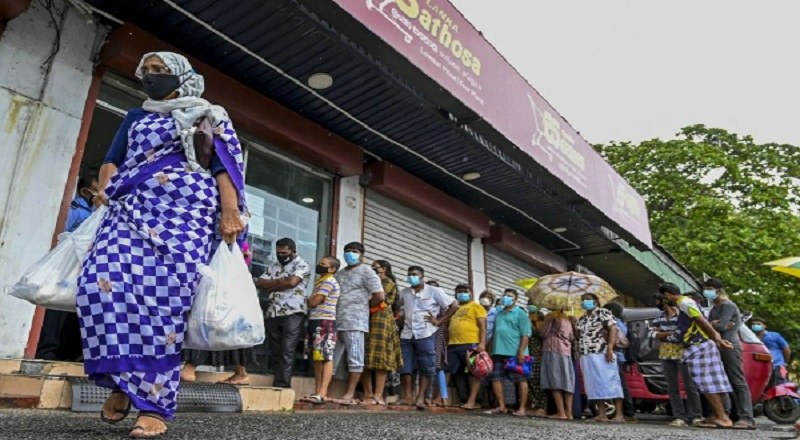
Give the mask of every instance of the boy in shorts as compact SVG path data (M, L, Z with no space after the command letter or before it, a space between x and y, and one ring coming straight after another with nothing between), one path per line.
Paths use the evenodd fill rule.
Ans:
M307 344L314 366L316 390L314 394L305 397L300 400L317 404L321 404L329 400L327 394L333 373L333 356L337 341L336 322L336 312L340 291L340 287L334 276L340 266L339 260L333 256L324 256L315 267L318 278L315 284L314 292L308 300L309 314Z

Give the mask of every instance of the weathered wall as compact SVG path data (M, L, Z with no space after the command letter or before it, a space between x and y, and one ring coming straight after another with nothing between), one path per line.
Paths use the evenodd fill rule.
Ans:
M76 150L76 144L91 77L96 42L102 30L74 9L55 1L55 21L39 2L34 2L29 10L9 23L0 42L0 290L13 284L29 266L49 250L72 159ZM0 297L0 357L22 357L28 338L35 307L1 292Z

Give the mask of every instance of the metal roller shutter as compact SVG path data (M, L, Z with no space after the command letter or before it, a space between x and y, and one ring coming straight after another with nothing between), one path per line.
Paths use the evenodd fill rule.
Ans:
M469 282L468 253L468 239L467 235L428 217L395 201L368 190L366 200L364 231L364 242L367 260L385 259L391 263L400 286L406 287L405 276L407 268L412 265L418 265L424 267L427 280L436 280L445 292L452 295L456 284Z
M527 304L527 297L525 296L522 288L515 284L515 281L526 278L544 276L545 272L511 255L501 251L491 246L485 246L487 285L490 291L496 294L500 293L507 288L516 288L521 294L518 301L519 304L523 305Z

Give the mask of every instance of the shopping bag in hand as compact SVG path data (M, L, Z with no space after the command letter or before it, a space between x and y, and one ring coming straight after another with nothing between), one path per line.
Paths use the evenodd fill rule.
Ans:
M515 357L510 357L506 362L504 366L504 370L516 372L524 376L527 376L531 374L533 368L534 358L530 356L525 356L524 361L520 366Z
M202 266L200 270L201 277L195 290L194 302L189 316L184 348L209 351L217 351L247 348L263 343L265 336L264 322L255 287L241 251L235 244L231 250L228 244L221 243L208 266Z
M80 274L83 262L93 243L104 216L108 209L105 205L95 210L74 232L66 232L59 235L57 246L34 264L22 277L17 283L6 290L8 294L45 308L70 312L76 312L77 280Z

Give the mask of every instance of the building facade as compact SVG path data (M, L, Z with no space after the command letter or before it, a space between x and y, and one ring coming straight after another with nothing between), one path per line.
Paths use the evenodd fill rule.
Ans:
M341 256L344 243L361 240L367 247L367 259L387 259L402 273L409 265L419 264L448 291L465 281L477 292L515 287L516 280L571 270L595 273L610 282L622 295L626 305L646 304L661 281L674 281L687 290L697 287L692 275L651 240L644 201L506 61L447 0L373 0L225 2L198 0L144 2L113 0L40 3L0 0L0 32L0 138L0 286L9 286L51 246L62 229L78 177L96 174L126 110L140 106L144 96L133 72L143 53L166 50L184 53L206 80L206 99L226 107L245 147L246 180L255 275L274 260L274 240L289 236L298 242L300 255L310 261L331 252ZM0 357L33 356L43 311L3 294L0 303Z

